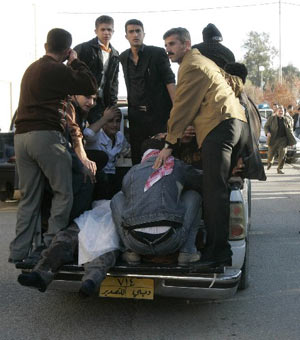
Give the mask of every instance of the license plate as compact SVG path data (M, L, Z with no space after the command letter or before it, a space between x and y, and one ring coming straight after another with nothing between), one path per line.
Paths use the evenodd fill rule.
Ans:
M123 298L142 299L146 299L153 300L154 296L154 279L127 278L129 277L106 277L102 283L100 289L99 296L102 297Z

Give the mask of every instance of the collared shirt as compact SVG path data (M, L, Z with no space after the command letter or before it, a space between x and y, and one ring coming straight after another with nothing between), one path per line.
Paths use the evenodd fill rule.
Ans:
M135 65L131 51L129 52L128 65L128 79L129 83L128 94L128 100L132 106L142 106L147 105L146 98L146 74L144 58L143 57L144 45L142 45L138 53L139 57L137 65Z
M105 73L108 67L110 54L111 49L109 47L108 52L104 44L101 43L99 39L98 38L98 42L99 44L101 49L103 60L103 69ZM102 45L103 48L101 48Z
M115 137L115 144L113 145L111 140L102 129L96 133L88 127L83 132L86 139L85 149L90 150L99 150L104 151L107 155L109 159L107 165L103 168L103 172L107 174L116 174L116 162L118 157L122 154L127 154L130 148L128 143L124 135L119 131L117 133Z

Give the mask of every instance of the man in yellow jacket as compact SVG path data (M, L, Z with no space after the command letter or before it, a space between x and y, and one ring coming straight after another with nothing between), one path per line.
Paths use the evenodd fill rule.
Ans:
M168 130L165 147L160 153L153 167L158 169L166 160L172 152L173 147L183 135L187 126L193 124L195 128L198 146L201 152L203 168L203 187L204 221L208 231L207 243L201 259L202 264L215 265L231 265L231 258L232 252L228 241L229 225L229 195L228 182L231 172L242 152L247 140L248 128L244 109L239 102L238 96L242 88L242 80L237 77L228 75L212 61L204 56L196 49L191 49L191 40L189 32L184 28L172 28L164 34L165 46L168 55L172 62L180 63L178 74L178 83L176 89L175 98L168 123Z

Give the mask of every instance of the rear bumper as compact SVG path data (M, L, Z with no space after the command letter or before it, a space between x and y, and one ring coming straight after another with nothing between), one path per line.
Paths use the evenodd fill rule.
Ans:
M241 270L229 268L225 268L223 273L194 274L186 275L171 275L126 273L118 272L108 273L108 276L130 277L154 279L155 295L159 296L194 299L206 299L213 300L229 298L233 296L236 293L241 275ZM69 291L75 292L79 290L81 280L83 273L82 271L75 272L64 271L60 271L49 287L49 289Z

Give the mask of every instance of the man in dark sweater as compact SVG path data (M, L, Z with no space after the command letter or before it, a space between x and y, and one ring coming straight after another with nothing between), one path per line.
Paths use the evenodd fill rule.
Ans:
M90 95L96 93L97 89L96 81L86 64L77 59L77 53L71 49L72 38L70 33L62 29L55 28L49 31L45 45L46 55L29 66L22 79L14 142L21 197L17 213L16 236L10 245L10 253L9 262L15 263L21 261L27 257L31 249L33 241L37 247L40 241L40 208L45 178L47 178L54 193L48 230L44 237L44 241L47 247L56 233L68 225L69 217L73 199L72 188L72 166L71 157L66 147L66 141L64 137L66 125L66 96L75 94ZM67 66L62 63L68 59Z
M100 119L106 107L117 105L118 93L119 56L117 49L116 51L110 43L110 41L114 32L114 21L112 17L106 15L102 15L95 20L95 29L96 37L88 41L75 46L75 50L78 54L79 59L86 63L97 80L98 90L98 95L96 105L89 111L88 118L88 122L91 124Z
M175 76L171 69L169 60L164 49L157 47L144 45L143 42L145 36L144 29L142 22L136 19L130 19L125 25L126 37L130 44L130 48L123 52L120 56L120 61L122 65L127 89L128 99L128 109L129 127L131 150L131 156L133 164L138 164L141 160L142 155L141 148L143 141L160 132L165 132L167 128L167 123L172 105L172 101L175 94Z

